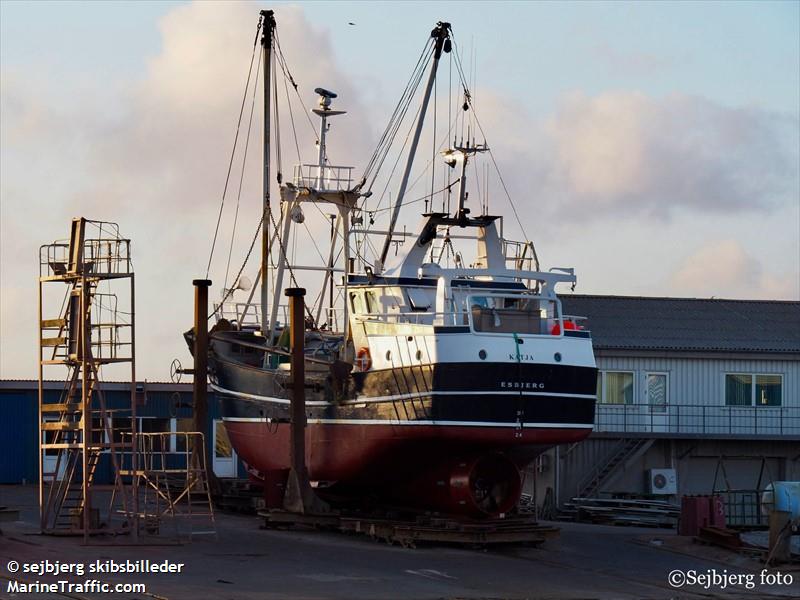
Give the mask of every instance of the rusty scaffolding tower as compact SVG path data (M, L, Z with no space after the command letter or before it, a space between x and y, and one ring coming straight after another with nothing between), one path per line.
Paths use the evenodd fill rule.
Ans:
M39 299L39 467L39 502L42 533L84 536L85 542L94 534L138 533L137 488L133 479L123 475L123 470L136 468L136 423L134 277L130 253L130 240L121 237L116 224L77 218L72 221L70 239L40 247ZM131 384L130 402L109 406L100 381L100 372L106 366L128 373ZM43 384L46 374L58 368L67 370L62 391L58 399L45 397ZM104 485L98 482L98 468L104 472Z

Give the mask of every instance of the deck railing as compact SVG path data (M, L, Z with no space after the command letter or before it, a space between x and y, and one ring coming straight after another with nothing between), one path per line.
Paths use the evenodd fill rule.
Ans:
M741 406L686 404L651 405L647 404L611 404L597 403L596 408L595 431L607 433L629 433L744 436L800 436L800 406Z
M319 165L311 164L294 165L293 180L294 185L301 187L310 187L327 190L346 191L350 189L352 181L352 173L353 167L345 166L326 165L321 171Z

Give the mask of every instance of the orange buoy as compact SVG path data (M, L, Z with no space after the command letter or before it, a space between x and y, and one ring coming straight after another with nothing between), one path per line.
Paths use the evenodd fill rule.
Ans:
M568 320L564 320L564 330L576 330L580 329L576 322L570 319L566 319ZM557 321L551 329L551 335L560 335L561 331L560 325Z

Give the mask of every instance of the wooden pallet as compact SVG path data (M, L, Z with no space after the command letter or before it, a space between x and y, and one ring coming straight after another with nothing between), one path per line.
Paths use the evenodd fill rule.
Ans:
M442 517L422 517L399 519L378 518L371 516L347 515L302 515L276 510L266 510L258 512L265 520L265 528L303 527L363 535L392 544L396 543L406 547L415 547L419 544L445 544L467 546L486 546L508 544L538 545L558 537L560 530L555 527L541 525L532 517L514 517L481 521L465 521Z

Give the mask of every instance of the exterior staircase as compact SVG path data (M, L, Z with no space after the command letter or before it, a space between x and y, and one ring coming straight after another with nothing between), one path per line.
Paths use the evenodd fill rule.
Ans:
M655 440L651 438L627 438L619 441L586 477L579 483L577 497L593 497L597 495L602 487L612 481L619 475L632 463L643 455L651 447Z
M96 533L130 531L132 513L128 494L119 473L123 454L132 452L132 438L122 434L134 432L135 403L116 408L107 406L99 375L100 367L113 363L126 363L135 374L133 352L133 310L120 309L112 282L129 282L132 297L133 281L128 240L120 238L115 225L78 218L72 221L69 243L57 242L40 247L39 305L40 399L40 513L42 533L89 536ZM56 399L44 393L45 373L52 369L66 369L65 385ZM112 483L98 486L96 477L101 461L112 468ZM109 290L105 294L99 291L101 284ZM99 232L93 238L90 230Z

